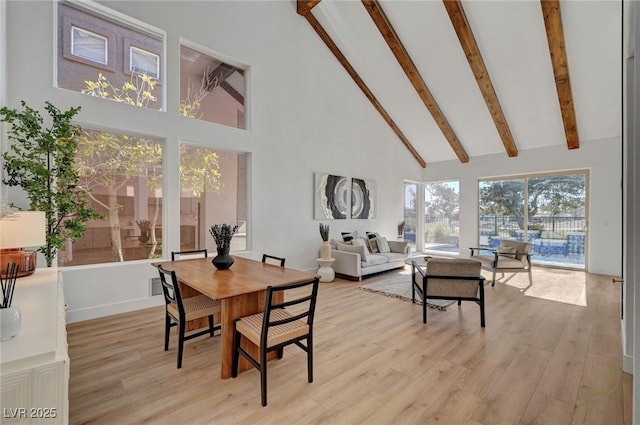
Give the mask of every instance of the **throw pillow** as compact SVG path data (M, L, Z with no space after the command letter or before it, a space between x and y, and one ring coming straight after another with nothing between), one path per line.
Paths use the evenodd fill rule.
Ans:
M368 238L369 246L371 253L376 253L380 252L378 247L376 238L380 236L378 233L370 232L366 232L366 234Z
M508 247L504 246L500 246L496 248L496 251L498 255L504 257L514 259L516 255L516 247L512 246Z
M377 237L376 240L379 252L382 253L387 253L391 252L388 242L386 238L387 237Z
M348 242L354 240L352 239L356 239L360 238L359 233L356 231L352 231L354 232L341 232L342 238L343 236L343 241Z

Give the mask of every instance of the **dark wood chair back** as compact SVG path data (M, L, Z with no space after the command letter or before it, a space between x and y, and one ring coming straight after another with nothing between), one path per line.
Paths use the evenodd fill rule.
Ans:
M280 263L280 267L284 267L285 265L285 258L275 256L267 254L263 254L262 258L262 262L265 263L266 263L268 259L273 260Z
M182 255L191 255L200 254L205 258L209 257L206 249L199 249L197 250L173 251L171 253L171 261L175 261L177 257L178 261Z

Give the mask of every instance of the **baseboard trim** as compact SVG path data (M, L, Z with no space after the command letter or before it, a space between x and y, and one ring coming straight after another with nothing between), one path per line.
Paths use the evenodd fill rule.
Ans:
M125 301L118 303L103 305L67 311L66 318L66 323L72 323L99 318L138 310L162 305L165 303L163 295Z

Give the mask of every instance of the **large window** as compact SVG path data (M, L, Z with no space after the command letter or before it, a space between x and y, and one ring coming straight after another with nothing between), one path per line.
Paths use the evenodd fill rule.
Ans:
M160 257L162 253L162 145L160 140L110 132L85 129L79 140L76 167L80 176L80 186L89 193L93 209L104 215L104 219L89 222L83 236L74 243L68 243L64 251L60 252L59 263L62 266L117 262Z
M163 110L163 96L160 78L162 74L162 56L164 41L162 34L148 30L134 29L132 23L120 22L112 16L106 16L71 2L58 2L58 66L57 79L59 87L84 93L89 95L151 109Z
M459 252L459 181L444 181L423 183L409 182L404 182L404 218L405 222L404 239L411 245L414 250L421 252L441 252L457 256Z
M424 216L425 224L424 243L425 251L439 251L453 253L459 253L459 181L446 181L444 182L430 182L424 184L424 196L425 212Z
M406 240L415 252L416 246L416 236L418 229L418 183L410 182L404 182L404 217L405 225L403 234L405 242Z
M233 65L197 50L183 45L181 49L180 74L181 93L180 98L180 114L186 117L204 120L241 129L246 129L245 110L245 79L245 71L240 67Z
M566 266L584 267L585 257L587 220L586 215L586 198L587 176L586 172L530 176L507 179L486 180L479 182L479 246L486 248L496 248L504 238L530 242L534 261Z
M215 224L238 224L239 228L231 243L231 251L247 250L247 154L243 153L220 151L183 144L180 149L180 177L181 181L180 214L180 249L185 250L206 248L214 253L217 247L209 233L210 227Z

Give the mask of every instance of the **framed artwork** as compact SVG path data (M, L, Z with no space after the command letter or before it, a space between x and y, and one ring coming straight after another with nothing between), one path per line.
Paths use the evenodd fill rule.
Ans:
M362 179L352 178L351 191L351 218L358 219L371 219L376 217L377 186L375 181Z
M321 173L315 173L315 194L314 219L347 219L349 195L349 187L347 177Z

